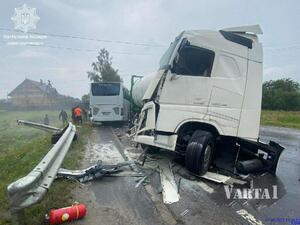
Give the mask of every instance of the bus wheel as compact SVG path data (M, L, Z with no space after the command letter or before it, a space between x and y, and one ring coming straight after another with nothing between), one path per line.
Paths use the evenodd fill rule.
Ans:
M205 174L208 170L210 165L212 155L214 146L214 139L213 135L209 132L200 130L196 130L193 134L190 140L186 150L185 159L185 164L187 169L192 172L196 174L201 175Z

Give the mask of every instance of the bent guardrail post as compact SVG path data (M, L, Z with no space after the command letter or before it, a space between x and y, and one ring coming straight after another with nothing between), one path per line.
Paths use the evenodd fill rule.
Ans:
M21 120L17 120L18 125L23 125L39 129L49 132L57 132L62 131L62 129L51 126L38 123L27 121Z
M24 222L23 217L24 209L28 207L41 201L43 197L52 184L68 150L74 138L76 131L76 127L71 123L69 123L68 127L64 129L63 134L55 144L38 164L27 176L23 177L16 181L8 185L7 189L11 213L13 221L13 224L21 224Z

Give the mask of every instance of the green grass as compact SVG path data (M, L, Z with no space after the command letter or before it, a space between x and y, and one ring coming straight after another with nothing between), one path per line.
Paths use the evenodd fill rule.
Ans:
M18 147L18 148L33 138L44 136L46 132L41 132L40 130L23 126L21 125L17 125L16 120L20 119L22 120L26 120L39 123L42 123L44 118L45 114L48 114L50 125L57 126L62 126L58 119L59 111L26 111L22 112L20 111L12 112L0 111L0 138L1 136L0 145L0 154L4 151L10 151L11 148Z
M62 124L58 121L58 111L30 111L28 112L0 112L0 199L0 225L10 224L10 219L8 211L8 204L6 190L8 184L24 176L34 168L34 167L48 151L51 147L50 139L51 135L43 131L31 128L16 125L16 119L22 119L37 122L41 122L46 112L49 116L50 124L54 126L58 126ZM26 210L25 211L26 224L34 225L37 224L41 224L45 215L49 209L54 208L63 207L71 204L75 201L72 197L71 191L72 191L76 184L70 181L64 180L56 180L53 184L48 192L42 202ZM63 163L64 168L74 169L78 167L83 156L83 151L84 139L82 136L87 135L90 129L88 125L84 125L83 127L77 129L79 136L78 140L72 143L72 145Z
M293 128L300 129L300 111L277 111L263 110L261 116L261 124L264 125L269 125L283 127Z

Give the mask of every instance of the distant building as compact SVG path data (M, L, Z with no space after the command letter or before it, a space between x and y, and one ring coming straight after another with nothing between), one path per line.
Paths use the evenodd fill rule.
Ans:
M26 79L13 90L8 94L9 95L11 104L16 107L27 107L49 107L59 104L59 103L64 96L60 95L54 87L51 84L49 80L48 83L43 82L42 80L39 82L32 80L26 78Z

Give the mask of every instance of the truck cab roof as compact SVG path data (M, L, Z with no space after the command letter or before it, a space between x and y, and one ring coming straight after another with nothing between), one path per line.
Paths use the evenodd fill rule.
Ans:
M251 57L255 61L262 61L262 47L258 39L257 35L262 34L262 30L260 29L259 25L250 26L227 28L218 31L204 30L191 30L183 31L181 35L183 38L187 38L191 45L193 45L214 50L218 50L244 57L248 58L248 49Z

